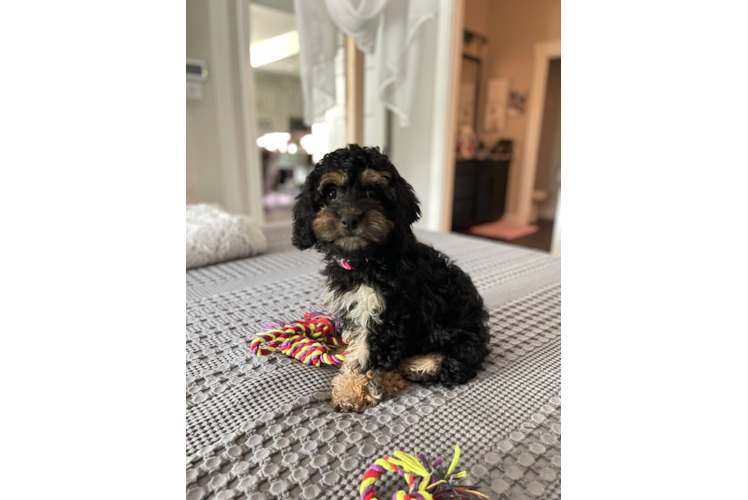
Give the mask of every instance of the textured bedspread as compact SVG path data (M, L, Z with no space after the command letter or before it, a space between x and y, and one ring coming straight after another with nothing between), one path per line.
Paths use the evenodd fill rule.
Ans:
M322 266L320 255L313 251L299 252L291 246L289 225L267 226L268 254L187 272L187 379L186 410L187 499L266 498L355 499L365 469L377 458L398 449L451 459L455 443L463 448L458 470L468 470L468 483L475 484L493 499L560 498L560 260L547 254L460 235L417 232L418 238L448 255L470 275L490 312L491 348L486 370L468 384L451 390L410 385L400 395L360 414L334 413L329 405L330 382L337 370L333 367L310 367L279 354L258 358L250 354L249 343L268 318L299 319L307 309L321 310ZM389 472L376 483L377 497L383 500L407 485L401 477Z

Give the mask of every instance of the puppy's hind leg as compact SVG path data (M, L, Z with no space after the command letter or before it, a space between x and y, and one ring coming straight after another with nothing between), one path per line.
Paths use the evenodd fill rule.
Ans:
M436 353L428 353L430 354L419 355L404 359L398 364L398 370L404 378L414 381L427 381L433 378L441 368L444 359L443 355Z
M408 383L401 375L398 370L387 371L389 372L379 371L371 371L367 372L367 377L369 378L368 389L369 394L377 403L392 397L402 390Z

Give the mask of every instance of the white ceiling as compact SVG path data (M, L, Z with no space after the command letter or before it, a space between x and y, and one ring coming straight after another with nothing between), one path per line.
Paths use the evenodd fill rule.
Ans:
M272 8L252 2L249 9L250 23L250 46L265 40L296 30L295 18L293 14L285 11ZM278 73L298 76L299 72L299 62L298 55L294 55L253 69L256 71Z
M295 18L293 14L254 3L251 3L249 8L250 22L250 45L296 30Z

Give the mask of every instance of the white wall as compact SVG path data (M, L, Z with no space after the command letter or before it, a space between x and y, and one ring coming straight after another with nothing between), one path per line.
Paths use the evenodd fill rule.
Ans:
M339 32L338 37L338 47L334 62L335 68L335 91L336 101L334 106L325 112L325 122L327 126L327 133L328 137L327 150L329 152L346 147L345 134L345 122L346 114L345 109L346 97L345 74L345 56L344 37Z
M421 203L422 217L415 228L436 231L448 231L453 193L452 180L454 169L454 134L456 119L456 89L459 84L459 57L460 40L454 40L454 35L461 33L462 21L461 1L439 0L439 12L436 18L425 22L422 28L418 81L416 94L411 114L411 123L409 127L401 127L398 118L393 116L390 135L392 142L389 157L400 173L413 187Z
M386 109L381 103L378 98L378 89L380 78L378 59L377 54L371 55L364 54L364 115L363 132L364 146L378 147L384 151L388 145L386 143Z
M220 169L205 168L212 163L218 163L214 160L219 157L219 144L214 134L205 135L204 130L216 130L215 87L210 79L203 86L203 100L199 101L186 100L186 135L187 203L194 203L204 201L224 203L223 177ZM208 61L208 66L212 71L212 61L210 31L207 2L199 0L187 0L186 5L186 57Z
M204 202L217 203L230 212L248 214L262 222L260 161L255 142L255 116L250 114L254 108L254 91L251 69L248 64L249 32L248 3L243 0L187 0L186 5L186 57L206 61L209 75L203 86L203 99L186 101L187 179L187 203Z
M431 178L434 174L431 167L432 143L432 124L434 116L434 80L436 76L436 51L437 19L431 19L425 23L422 29L421 59L418 79L425 84L420 85L412 109L410 126L402 127L397 116L392 116L392 142L390 159L400 173L414 188L417 196L421 203L422 218L415 227L422 229L438 230L438 214L431 213L428 209L431 203L431 197L440 195L431 191Z

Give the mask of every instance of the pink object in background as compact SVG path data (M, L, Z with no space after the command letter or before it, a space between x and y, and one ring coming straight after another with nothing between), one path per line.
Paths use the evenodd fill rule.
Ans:
M263 206L267 209L274 209L284 207L292 207L295 202L295 197L291 194L272 191L263 196Z
M480 236L510 241L534 233L538 231L538 226L534 225L523 225L501 220L471 227L468 231L470 234Z

